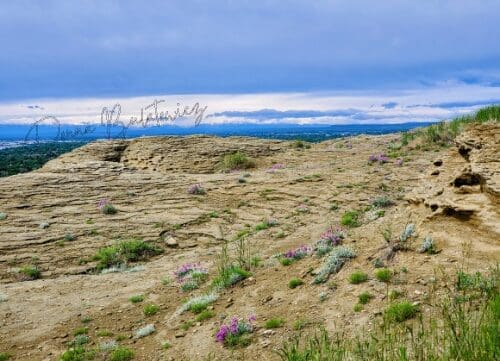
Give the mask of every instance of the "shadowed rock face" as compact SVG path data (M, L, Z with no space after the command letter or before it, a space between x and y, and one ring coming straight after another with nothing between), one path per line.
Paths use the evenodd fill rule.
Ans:
M456 148L446 157L433 162L437 170L439 166L439 172L433 171L423 176L422 182L424 186L420 187L408 196L408 200L415 204L423 204L431 209L430 217L451 217L467 222L481 232L492 232L500 237L500 212L499 208L500 186L500 124L484 124L471 126L456 138Z

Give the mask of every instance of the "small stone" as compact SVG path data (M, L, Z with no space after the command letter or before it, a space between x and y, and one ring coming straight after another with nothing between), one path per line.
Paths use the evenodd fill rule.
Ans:
M276 332L274 330L270 329L268 330L264 330L262 334L263 334L263 336L267 337L271 337L270 336L275 334Z
M432 171L431 175L434 176L436 176L440 174L439 170L435 170L433 171Z
M43 222L39 224L39 228L42 229L46 229L51 225L47 222Z
M175 338L182 338L186 336L186 333L184 332L180 332L175 334Z
M439 167L440 166L444 163L443 162L441 159L436 159L433 163L434 165Z
M165 242L167 246L167 247L174 248L178 247L178 243L175 238L171 237L170 237L166 239Z

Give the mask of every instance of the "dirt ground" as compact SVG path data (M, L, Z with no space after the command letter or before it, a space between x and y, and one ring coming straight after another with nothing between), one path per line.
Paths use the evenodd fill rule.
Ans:
M279 360L275 350L294 333L294 321L307 320L309 330L320 325L349 332L372 327L386 303L386 285L375 280L373 260L388 249L382 233L389 228L397 238L408 223L414 223L418 234L416 246L428 235L435 240L439 253L434 255L421 254L414 251L398 252L385 264L397 274L398 282L390 286L400 291L411 301L420 302L437 270L452 272L465 262L470 269L485 271L500 258L499 171L499 126L487 130L478 128L461 137L458 146L471 147L461 155L456 146L435 151L406 150L402 166L393 159L383 164L368 162L370 155L387 153L389 143L399 140L399 135L361 136L327 141L300 148L293 143L249 138L220 138L203 136L143 138L127 141L95 142L53 160L37 171L0 179L0 211L8 214L0 225L0 351L12 354L12 360L58 360L76 328L87 327L91 347L120 337L119 343L135 351L135 360ZM219 299L211 307L217 316L184 329L180 326L196 317L192 314L176 312L186 299L207 290L210 280L199 290L183 293L175 281L166 285L161 281L185 262L200 262L209 269L211 279L217 274L217 256L225 239L230 240L248 225L254 229L247 239L254 254L263 259L250 278L220 293ZM307 257L285 268L272 255L303 245L313 245L329 227L338 227L342 214L353 210L360 211L360 227L345 228L347 235L343 244L356 250L357 256L329 279L336 282L336 287L312 284L313 274L324 260L315 256ZM130 237L152 242L164 249L164 253L140 264L136 272L96 273L93 256L100 248ZM214 341L220 323L235 315L244 317L256 314L257 329L249 347L230 351ZM244 152L256 161L256 168L226 173L219 168L221 156L237 150ZM28 264L39 265L42 279L26 281L19 276L19 268ZM370 206L374 199L385 196L395 203L377 218ZM376 297L359 312L352 311L358 295L367 290ZM355 270L362 270L369 274L369 281L358 285L349 284L346 277ZM110 199L119 211L113 215L103 215L96 206L102 198ZM265 320L277 317L285 319L284 327L269 331L263 328ZM144 338L134 338L135 331L148 324L154 324L155 332ZM205 195L188 195L187 187L200 182L206 191ZM143 306L150 303L158 305L161 311L152 316L143 316ZM257 232L254 225L272 218L279 224ZM302 278L304 284L294 289L288 289L288 281L294 277ZM136 293L147 296L143 303L133 304L127 299ZM276 163L285 166L274 171L269 169ZM75 240L63 240L69 232ZM95 359L107 359L103 352ZM161 348L166 341L171 348Z

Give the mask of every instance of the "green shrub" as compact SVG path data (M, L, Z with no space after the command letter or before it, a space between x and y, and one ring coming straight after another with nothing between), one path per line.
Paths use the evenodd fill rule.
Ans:
M273 329L282 327L285 323L284 319L280 318L274 318L267 320L265 323L265 328L268 329Z
M130 302L136 304L134 303L139 303L143 301L145 298L145 296L143 295L133 295L135 296L131 296L129 299Z
M143 311L145 316L151 316L156 314L160 309L157 305L151 304L145 305Z
M91 350L87 351L83 346L77 346L79 347L72 348L66 351L61 355L60 360L61 361L80 361L93 360L95 356L95 351Z
M96 333L96 335L99 337L109 337L113 336L113 333L111 331L107 330L101 330Z
M401 302L393 304L387 308L385 312L385 316L389 321L396 322L402 322L409 319L413 318L416 314L419 308L406 301Z
M93 259L99 261L96 267L98 271L115 266L119 266L131 261L133 262L146 259L152 256L162 253L163 249L141 240L131 239L133 240L123 241L115 245L106 247L99 249Z
M133 359L134 357L134 352L128 348L122 347L121 346L112 351L109 361L128 361Z
M214 302L218 299L218 295L215 293L211 293L203 295L194 297L185 302L180 308L180 312L190 311L196 314L200 314L202 312L207 309L208 305Z
M205 320L209 319L215 316L215 312L207 310L205 310L200 313L199 313L195 319L197 322L201 322Z
M374 296L367 292L362 292L358 297L359 303L363 305L368 303Z
M247 169L256 166L253 160L249 159L247 155L241 152L237 151L237 152L230 154L225 155L222 162L222 167L226 170Z
M355 304L353 308L354 312L359 312L363 310L363 305L359 303Z
M375 275L376 279L382 282L388 283L391 280L392 276L392 272L390 269L384 268L380 268L375 271Z
M37 266L33 265L25 265L27 266L23 266L19 271L19 273L23 274L27 279L32 280L39 279L41 276L41 272Z
M212 286L218 288L226 288L230 287L243 280L251 276L251 273L247 271L242 268L235 265L229 265L227 268L219 270L219 276L215 277L212 283Z
M395 203L386 196L382 196L377 198L372 201L372 206L378 208L386 208L391 206Z
M368 279L368 275L362 271L354 271L349 277L349 283L354 284L358 284L364 282Z
M292 264L295 261L291 258L283 257L279 257L281 258L278 258L279 262L284 266L288 266Z
M396 290L391 290L388 295L389 299L392 301L400 297L403 294L400 291Z
M296 278L293 278L289 281L288 286L290 289L294 289L299 286L302 285L303 285L304 282L300 279Z
M359 212L355 211L347 211L342 215L341 220L341 224L348 227L352 228L360 226L359 219Z
M4 352L0 352L0 361L6 361L10 359L11 357L11 355L7 353Z
M74 336L82 335L86 335L88 332L88 328L84 327L82 327L75 329L75 331L73 333Z
M116 208L113 204L109 203L108 203L104 205L101 210L103 214L110 215L116 214L117 213L117 209Z

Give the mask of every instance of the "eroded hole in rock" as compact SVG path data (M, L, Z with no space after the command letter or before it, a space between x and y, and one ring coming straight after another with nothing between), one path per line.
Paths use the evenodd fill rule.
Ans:
M458 149L459 154L468 161L469 161L469 154L471 150L472 149L468 147L460 146Z
M438 209L438 205L436 204L431 204L430 207L433 212L437 210Z
M469 185L468 186L481 184L482 180L481 176L475 173L464 173L459 176L453 181L453 185L456 187L460 187L465 185Z
M446 216L450 216L458 219L464 221L469 221L472 216L474 212L474 211L471 210L455 209L451 207L445 207L443 210L443 214Z
M127 144L121 144L119 145L114 145L112 150L108 153L104 154L103 159L105 161L116 162L120 163L123 153L127 148Z

